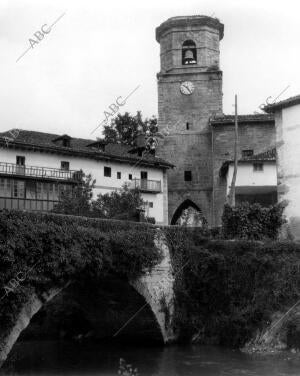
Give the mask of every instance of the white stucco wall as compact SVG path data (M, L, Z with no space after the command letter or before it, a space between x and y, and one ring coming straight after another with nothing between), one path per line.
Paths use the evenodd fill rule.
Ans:
M16 156L24 156L26 166L32 166L61 169L61 161L68 161L70 165L69 170L83 170L85 174L91 173L96 182L94 193L94 199L100 193L106 193L116 189L120 189L124 183L129 182L128 175L132 173L132 178L140 179L140 175L141 171L147 171L148 175L148 180L154 180L161 181L161 188L162 192L157 194L153 193L142 193L142 198L146 201L153 202L153 208L148 209L147 215L156 219L156 223L164 223L164 201L163 170L141 166L135 162L130 165L126 163L121 163L106 161L99 161L87 158L45 153L30 151L16 150L5 148L0 148L0 162L12 163L16 164ZM111 167L111 177L104 177L104 166ZM117 172L121 172L121 179L117 179Z
M289 203L285 210L285 214L289 220L292 230L293 235L298 239L300 239L300 104L279 110L275 112L276 139L277 143L278 163L278 181L279 197L280 201L287 200Z
M277 175L276 162L271 161L265 162L263 162L263 171L254 171L253 166L253 162L247 162L239 163L238 166L236 182L236 187L260 187L277 186ZM229 194L230 187L232 180L234 165L235 164L231 163L228 170L227 177L227 194Z

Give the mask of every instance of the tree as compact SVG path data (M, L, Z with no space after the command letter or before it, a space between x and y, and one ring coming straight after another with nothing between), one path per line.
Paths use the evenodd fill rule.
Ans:
M134 145L135 139L137 135L138 131L138 127L141 126L144 132L149 131L151 135L157 133L157 118L154 116L150 118L142 119L142 115L139 110L135 116L130 115L127 111L124 115L119 114L112 120L110 125L105 125L103 130L104 140L110 143L120 143L128 145Z
M93 216L111 219L129 220L136 221L140 220L141 213L145 203L141 197L140 193L139 188L131 189L125 184L121 190L108 193L104 194L99 194L97 200L92 202L92 208Z
M77 185L70 189L63 191L60 198L60 202L55 205L53 212L57 213L66 214L78 215L89 216L91 215L91 200L93 195L92 191L95 185L96 180L93 180L91 174L85 175L81 170L81 178Z

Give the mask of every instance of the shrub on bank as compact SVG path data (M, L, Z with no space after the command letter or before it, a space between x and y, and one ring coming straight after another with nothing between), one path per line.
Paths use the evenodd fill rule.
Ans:
M300 298L300 245L292 242L260 242L241 240L215 240L202 237L196 234L172 234L167 234L169 245L172 249L172 260L176 275L175 288L175 315L174 322L179 333L180 339L189 341L194 337L198 342L206 344L216 344L237 347L241 346L252 337L257 328L265 326L272 313L282 310L286 310Z
M277 204L266 208L257 203L251 204L246 202L234 207L227 204L224 207L222 218L222 234L225 239L231 239L235 238L256 240L271 239L276 239L280 230L281 226L285 223L285 219L283 217L284 203Z

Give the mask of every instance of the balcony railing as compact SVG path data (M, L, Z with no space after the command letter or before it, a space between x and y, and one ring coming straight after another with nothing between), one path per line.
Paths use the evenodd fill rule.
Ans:
M161 181L144 179L132 179L134 180L130 181L129 186L131 188L139 188L141 192L144 192L157 193L161 192Z
M51 211L58 202L59 201L53 201L37 199L16 198L4 197L0 197L0 210L6 209L9 210L15 209L16 210L39 211Z
M0 174L25 176L30 177L43 178L47 178L59 180L76 180L76 181L80 180L82 175L81 171L69 170L64 170L52 168L44 167L28 166L24 166L10 163L0 162Z

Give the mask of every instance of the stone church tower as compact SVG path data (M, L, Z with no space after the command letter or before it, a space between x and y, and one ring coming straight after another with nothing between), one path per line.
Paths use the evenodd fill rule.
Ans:
M184 209L191 207L199 211L207 219L208 224L212 224L213 210L212 135L208 119L216 115L222 115L222 73L219 67L219 43L223 36L224 25L214 18L203 16L188 16L186 17L173 17L162 23L156 30L156 39L160 44L160 71L157 75L158 85L158 123L159 131L166 136L158 145L158 155L177 166L168 172L169 206L169 223L175 224Z

